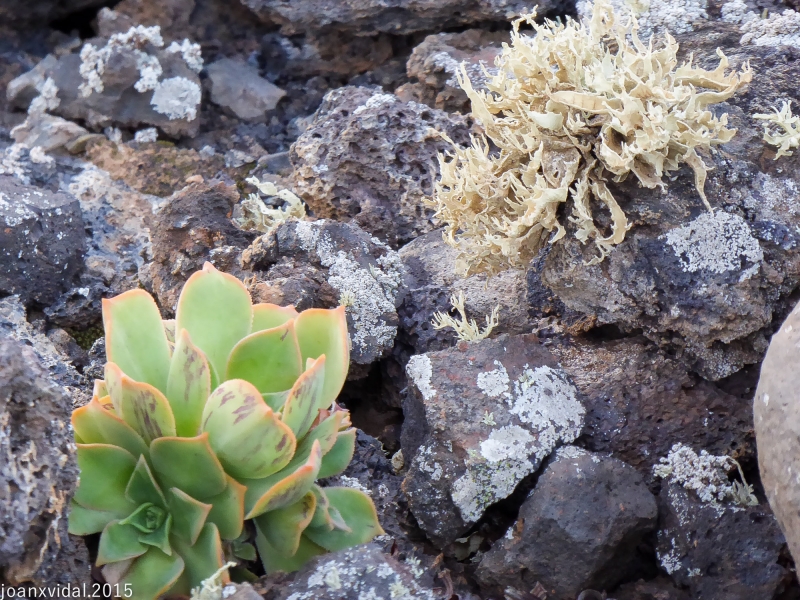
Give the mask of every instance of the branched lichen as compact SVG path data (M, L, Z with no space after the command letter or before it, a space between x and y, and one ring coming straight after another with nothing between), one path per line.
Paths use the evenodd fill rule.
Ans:
M465 310L465 297L463 291L459 291L458 294L453 294L450 299L450 303L460 316L460 321L455 319L449 314L437 311L433 316L432 325L437 330L450 327L454 330L457 335L459 340L466 341L475 341L487 338L491 332L499 323L499 306L495 306L492 310L491 315L485 317L486 325L483 329L479 327L474 319L468 319Z
M638 25L633 15L622 23L606 0L597 0L591 21L586 25L567 18L566 24L548 21L539 26L530 15L514 22L512 41L495 61L500 72L485 83L488 92L476 91L462 69L460 83L472 101L472 113L482 124L486 135L474 138L470 148L453 147L452 155L440 157L442 175L433 195L438 217L446 224L444 239L459 250L459 268L466 273L496 271L526 265L549 239L554 242L567 234L559 208L569 201L567 214L577 240L594 243L600 254L590 262L600 262L623 239L629 226L626 216L606 184L609 179L620 182L632 173L645 188L665 187L662 174L678 169L683 162L694 170L696 188L708 207L703 190L707 168L696 151L729 141L736 131L727 127L727 115L716 116L708 107L731 97L752 76L747 64L740 73L725 74L729 63L719 50L720 65L711 72L686 63L678 66L678 43L667 33L661 47L645 46L638 37ZM598 203L611 213L610 231L602 232L594 220ZM521 23L531 24L535 35L521 34Z
M244 180L257 188L258 192L266 198L270 204L285 203L285 207L274 208L266 204L257 193L250 193L235 210L234 221L241 229L268 232L281 223L293 219L304 219L307 215L305 206L300 198L289 190L277 188L274 183L266 181L261 182L255 176Z
M784 156L790 156L794 153L790 149L800 147L800 115L792 115L790 101L784 99L781 110L773 108L774 114L759 113L752 116L756 119L765 121L763 138L766 143L779 147L774 160Z
M222 600L232 594L235 590L234 586L230 586L231 594L226 595L225 592L226 585L223 581L223 576L226 575L229 568L236 566L236 562L228 562L222 567L206 579L202 581L201 586L191 590L191 600Z

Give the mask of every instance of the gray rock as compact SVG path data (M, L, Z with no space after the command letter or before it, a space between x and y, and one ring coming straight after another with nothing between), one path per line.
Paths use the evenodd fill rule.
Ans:
M49 152L55 149L63 147L71 151L79 148L79 140L88 138L90 134L86 129L77 124L62 118L44 113L32 114L21 124L13 129L11 133L12 138L19 144L23 144L30 148L40 146L44 152Z
M296 0L292 2L282 2L278 0L241 0L243 4L252 10L265 21L281 23L284 33L292 34L325 29L337 29L347 31L355 35L373 35L380 31L400 35L418 31L433 30L484 21L505 21L514 16L531 10L533 4L520 0L490 0L486 1L464 0L399 0L389 3L382 0L367 0L344 3L337 0ZM546 0L537 3L540 16L546 12L567 9L567 3L556 0Z
M780 559L785 542L774 516L765 506L743 507L725 504L702 503L693 493L674 483L664 483L659 498L659 510L660 518L657 551L661 566L679 586L688 588L691 597L706 600L751 600L755 598L774 598L792 578Z
M724 23L711 23L705 28L680 37L684 53L692 52L705 69L718 62L715 52L718 45L730 59L732 69L749 60L766 66L756 70L747 91L738 93L717 109L729 114L729 124L739 130L731 143L722 146L719 152L704 158L710 169L704 190L715 213L706 210L694 186L688 167L667 183L667 193L644 190L629 180L612 191L633 225L623 242L599 265L586 265L594 250L583 246L569 234L557 243L544 261L541 278L568 307L596 319L598 325L612 323L627 332L638 330L679 356L692 370L711 380L724 379L749 364L757 364L765 353L773 315L785 314L788 295L800 284L800 211L798 207L800 180L799 155L773 161L774 150L761 140L763 125L751 116L780 104L780 99L795 96L800 72L797 49L740 46L737 28Z
M39 585L68 584L77 585L90 583L88 554L81 540L67 534L68 508L78 477L74 443L69 421L72 405L70 397L55 384L40 365L34 352L23 344L7 337L1 337L0 343L0 475L0 584L18 585L24 583Z
M329 308L345 304L351 341L351 379L366 375L366 366L389 354L393 346L398 322L396 308L401 300L403 269L398 253L354 225L327 220L284 222L268 234L258 238L242 255L242 266L257 273L257 279L251 287L254 301L294 305L299 311L312 307Z
M755 451L752 436L752 390L742 383L737 394L729 393L689 371L683 362L665 352L643 337L601 341L582 338L550 338L548 347L583 395L587 411L584 441L589 450L608 453L638 469L648 482L652 481L652 466L678 442L719 455L732 454L741 458L754 457Z
M83 220L78 200L67 194L21 184L15 177L0 176L0 282L0 293L18 295L24 304L36 303L45 306L53 302L74 283L83 266L83 259L86 248Z
M6 89L6 97L11 107L27 109L33 99L38 96L43 85L49 74L59 61L56 56L52 54L48 54L30 70L20 75L9 82Z
M90 8L99 6L103 4L103 0L36 0L32 1L24 0L1 0L0 5L0 17L5 22L27 22L33 24L40 25Z
M647 581L641 580L632 583L628 583L621 586L613 593L613 600L691 600L690 596L682 590L677 588L670 579L662 575L652 580Z
M800 452L800 440L794 433L800 414L797 399L800 379L800 304L798 304L773 337L762 365L758 386L753 403L753 409L760 476L768 499L787 541L791 552L796 561L800 559L800 516L796 510L800 498L800 481L788 475L800 469L797 463Z
M646 535L655 529L658 514L656 501L635 469L619 460L590 453L571 445L559 449L538 480L532 493L521 506L517 521L481 560L477 573L479 581L500 591L509 587L523 591L531 589L539 582L552 600L573 600L583 589L609 590L635 570L638 562L636 547Z
M409 468L403 485L410 507L422 530L440 548L454 541L482 517L487 508L510 495L524 478L536 472L542 462L559 444L572 442L581 433L585 412L576 389L550 353L532 336L503 336L471 343L463 342L450 349L413 356L405 369L409 377L401 442L405 461Z
M240 61L227 58L222 58L207 66L206 71L208 75L211 99L216 104L230 111L233 115L242 120L258 122L266 120L266 113L274 109L286 92L260 76L258 69Z
M352 220L365 230L393 245L400 245L435 228L432 218L433 209L425 206L424 201L433 191L433 184L439 174L437 156L450 146L441 136L443 132L459 144L468 141L469 123L462 117L448 114L413 102L407 103L378 89L348 86L328 92L309 126L291 148L294 191L307 202L315 216L343 221Z
M372 543L321 556L313 560L297 574L289 585L284 586L275 593L267 596L268 600L348 600L362 600L366 598L401 598L405 600L435 600L439 597L429 588L420 583L417 579L421 573L417 573L414 566L406 566L381 551L378 546Z

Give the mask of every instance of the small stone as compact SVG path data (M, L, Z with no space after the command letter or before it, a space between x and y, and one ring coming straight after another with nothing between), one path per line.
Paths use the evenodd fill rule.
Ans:
M520 508L519 517L506 536L500 539L482 559L476 575L483 584L500 590L510 587L521 590L531 589L538 581L553 598L575 598L584 589L610 590L638 567L637 546L657 525L657 503L634 468L616 459L594 454L572 446L566 446L559 449L538 480L535 488Z
M248 121L260 122L266 120L267 112L274 110L281 98L285 96L286 92L260 76L257 69L243 62L227 58L223 58L207 66L206 71L208 75L212 102L232 112L237 118Z

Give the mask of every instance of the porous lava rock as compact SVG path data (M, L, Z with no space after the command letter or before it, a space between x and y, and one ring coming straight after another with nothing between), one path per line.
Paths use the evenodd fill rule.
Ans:
M687 588L691 597L712 600L751 600L755 598L774 598L785 589L792 576L782 564L786 543L775 518L767 506L739 506L732 504L702 502L694 493L675 483L665 482L659 496L659 524L657 553L661 566L679 586Z
M242 266L256 275L250 286L254 301L284 305L293 304L298 311L313 307L328 308L345 305L351 343L351 378L366 376L366 366L387 355L393 347L398 321L396 309L401 299L403 267L397 252L351 223L343 223L325 219L314 221L290 221L279 225L270 232L258 238L242 253Z
M478 580L501 592L508 587L525 592L540 583L554 600L574 600L583 589L609 590L636 570L641 559L637 553L637 547L646 535L655 529L658 511L655 498L647 488L641 475L632 467L616 459L587 452L571 445L558 449L538 480L533 491L521 506L517 521L482 559L477 571Z
M425 205L424 199L430 195L439 172L437 155L450 147L441 134L445 134L457 143L467 143L470 129L469 121L463 117L446 113L415 102L405 102L377 88L346 86L327 93L308 127L292 146L291 159L294 168L292 179L295 192L308 203L315 216L343 221L353 220L362 228L395 247L435 228L432 218L433 209Z
M22 184L17 178L0 174L0 269L0 294L19 296L23 303L46 306L53 302L76 281L83 266L83 259L86 247L82 215L78 200L68 194Z
M471 343L463 342L450 349L413 356L407 364L408 392L403 407L405 417L401 440L404 459L409 468L403 485L411 510L423 531L440 548L456 540L482 517L487 508L510 495L526 477L536 472L542 462L558 445L574 441L582 430L585 412L576 387L534 335L502 336Z
M69 421L72 404L71 397L57 385L39 363L32 349L9 337L0 337L0 583L14 586L27 583L37 585L72 584L89 584L88 554L81 540L71 537L67 532L69 505L78 477L74 443Z

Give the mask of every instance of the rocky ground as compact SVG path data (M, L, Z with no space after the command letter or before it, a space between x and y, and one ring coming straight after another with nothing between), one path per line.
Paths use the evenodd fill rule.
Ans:
M738 135L704 160L713 167L704 186L714 213L702 207L688 167L669 178L666 192L644 190L630 180L612 187L632 226L625 240L600 264L587 266L582 245L569 236L543 251L527 270L460 278L428 199L439 174L437 155L452 141L465 145L480 128L455 77L462 62L478 85L509 34L509 19L534 5L524 0L291 0L0 0L0 229L0 584L15 586L91 582L94 542L66 534L67 511L77 475L69 418L73 406L84 403L103 364L100 299L140 286L152 293L166 316L173 312L181 286L206 260L246 281L255 302L291 303L299 309L345 304L353 350L349 379L341 399L360 431L355 459L338 483L368 490L387 534L370 544L323 557L298 573L239 585L232 599L643 600L786 600L800 598L794 563L761 484L754 437L753 398L769 339L800 298L800 152L777 160L753 114L766 113L787 98L800 108L800 17L758 37L720 0L650 0L649 27L674 31L683 51L704 67L714 65L718 46L736 69L749 60L755 76L747 88L713 109L727 114ZM241 201L256 190L250 176L291 191L306 203L309 217L268 228L256 222ZM488 339L467 343L430 322L460 291L478 322L499 306L499 323ZM742 10L768 15L799 7L796 0L747 0ZM585 10L571 0L541 0L539 15L565 18Z

